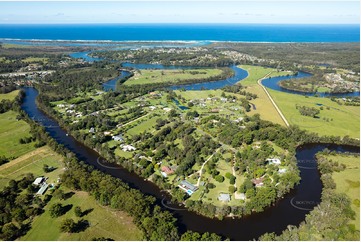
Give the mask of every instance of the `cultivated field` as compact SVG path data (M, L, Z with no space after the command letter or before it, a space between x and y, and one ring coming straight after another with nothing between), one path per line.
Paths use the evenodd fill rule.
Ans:
M8 181L12 179L17 180L21 179L24 176L29 173L33 173L35 177L40 176L44 176L49 177L48 183L55 183L61 172L62 174L64 166L62 162L63 158L58 154L51 150L48 146L44 146L19 157L7 163L0 166L0 189L7 185ZM44 164L57 168L53 171L48 173L44 173L43 168Z
M275 69L256 66L242 65L240 67L248 71L248 77L238 83L242 85L247 87L246 91L256 94L258 98L254 100L251 100L251 103L254 104L256 109L252 109L249 114L250 115L256 114L260 114L261 118L262 119L266 120L283 125L285 124L263 89L260 85L256 82L267 75L271 76L279 76L289 74L288 72L278 72Z
M22 138L29 137L30 126L26 122L22 120L17 121L16 119L17 113L13 111L9 111L0 115L0 156L4 156L8 158L15 158L25 154L35 149L34 146L34 142L26 144L20 144L19 140Z
M195 69L193 70L139 70L140 73L137 73L123 84L128 85L145 84L156 83L175 83L186 80L194 80L206 78L219 75L223 72L219 69Z
M343 136L348 135L354 138L359 138L360 136L359 129L360 131L360 108L357 106L347 106L336 103L327 98L313 97L307 97L300 95L285 93L268 89L270 94L290 124L298 125L300 128L305 129L311 132L315 132L321 135L328 135ZM296 105L311 107L320 109L319 119L306 116L302 116L296 108Z

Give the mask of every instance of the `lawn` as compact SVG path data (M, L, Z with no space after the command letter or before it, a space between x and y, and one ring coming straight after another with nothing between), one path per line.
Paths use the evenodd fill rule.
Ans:
M336 191L340 193L346 193L350 199L352 204L351 207L356 213L356 219L352 221L352 225L353 223L359 231L360 227L360 158L358 155L357 157L351 156L338 155L336 156L330 156L326 157L333 160L346 165L346 170L339 172L335 172L331 175L336 184Z
M49 58L35 57L30 57L23 59L22 62L27 63L40 62L44 63L44 64L48 62Z
M122 149L118 148L116 148L114 152L115 154L115 155L126 158L127 159L129 159L133 157L133 152L131 152L123 151Z
M340 105L327 98L315 97L307 97L300 95L286 93L267 89L290 124L298 125L300 128L323 135L328 135L343 136L348 135L354 138L359 138L360 136L359 129L360 131L360 109L356 106L348 106ZM306 116L302 116L296 108L296 104L302 106L317 108L323 108L320 112L319 118L314 118ZM324 118L329 119L329 122L325 121Z
M20 144L19 140L22 138L29 137L30 126L26 122L22 120L17 121L16 119L17 113L13 111L9 111L0 115L0 156L4 156L10 158L16 158L29 152L35 149L34 146L34 142L26 144Z
M248 76L243 80L239 82L242 85L247 87L246 91L256 94L258 98L249 102L254 104L256 109L252 108L248 115L260 114L261 118L278 124L285 125L285 124L263 89L257 82L260 79L264 77L268 74L271 76L278 76L288 74L290 73L285 72L279 72L275 69L256 66L242 65L240 67L248 71Z
M223 91L221 90L208 90L194 91L188 90L184 91L176 90L174 92L178 95L176 96L180 95L184 98L188 100L203 99L205 99L212 96L213 97L220 97Z
M14 90L14 91L4 94L0 94L0 101L3 100L14 100L18 94L19 92L19 90Z
M217 206L229 205L230 206L240 205L242 201L234 199L234 193L230 194L231 196L231 201L227 203L228 202L222 202L218 200L218 197L220 193L228 193L229 195L229 186L234 186L230 184L229 179L225 177L225 180L221 183L212 178L209 174L205 172L202 176L202 180L208 180L209 182L214 184L216 186L215 187L211 189L210 188L208 193L203 195L202 200L206 203L211 203ZM231 163L228 163L221 159L217 162L217 169L220 173L220 175L224 176L228 172L232 174L232 172ZM241 185L242 184L244 180L243 176L236 175L236 182L237 186ZM200 193L193 197L190 198L193 200L198 200L200 195Z
M71 197L64 201L53 198L45 208L45 212L41 215L35 218L31 228L25 236L21 237L21 240L34 241L80 241L78 240L89 241L98 237L110 238L116 241L131 240L141 240L142 238L141 231L133 224L132 219L129 215L121 211L113 210L109 208L99 205L94 198L90 196L85 192L80 191L76 191ZM75 206L80 206L82 211L89 210L89 213L82 217L90 223L90 226L83 231L78 233L61 233L59 229L61 222L62 221L67 218L71 218L75 221L79 221L79 218L75 216L74 209ZM57 218L51 218L48 210L51 205L58 202L60 202L63 206L72 204L72 208L65 214ZM67 188L61 187L66 192L70 192Z
M49 177L48 183L55 183L61 172L62 174L64 166L62 162L63 158L58 154L51 150L48 146L44 146L19 157L18 158L0 166L0 189L7 185L8 181L12 179L17 180L21 178L28 173L33 173L35 177L40 176L44 176ZM43 164L57 168L53 171L46 174L43 170Z
M186 80L194 80L206 78L220 75L223 71L219 69L195 69L193 70L141 70L140 73L136 73L134 76L127 80L124 84L127 85L147 84L154 83L175 83Z
M156 120L160 118L159 116L156 116L142 122L143 121L139 121L140 123L136 126L128 130L127 129L127 134L130 135L134 135L139 134L145 131L149 132L154 129L155 123L156 125Z

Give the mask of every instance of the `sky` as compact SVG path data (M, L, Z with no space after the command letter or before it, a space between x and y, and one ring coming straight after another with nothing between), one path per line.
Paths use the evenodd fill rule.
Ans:
M296 24L360 24L360 2L357 0L329 1L323 0L319 1L305 0L301 1L293 0L284 1L264 0L263 1L257 0L249 1L244 0L224 1L170 1L138 1L136 0L130 1L20 1L0 1L0 24L37 24L41 23L45 24L58 23L243 23Z

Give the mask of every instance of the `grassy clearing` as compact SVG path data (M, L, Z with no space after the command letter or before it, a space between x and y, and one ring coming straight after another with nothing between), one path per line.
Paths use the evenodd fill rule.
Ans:
M11 157L15 158L25 154L35 149L34 146L34 142L26 144L20 144L19 141L21 138L30 137L29 133L30 127L25 121L21 120L17 121L16 119L17 113L13 111L9 111L0 115L0 156Z
M100 206L93 197L89 196L86 192L75 191L74 195L65 201L60 201L57 199L53 198L45 208L45 212L40 216L35 218L31 229L21 240L37 241L41 240L50 241L54 241L58 240L63 241L75 241L80 240L87 241L101 237L110 238L116 241L129 240L141 240L142 236L140 231L132 222L132 218L124 212L112 210L108 208ZM67 218L71 218L75 221L79 221L79 218L75 216L74 211L75 206L81 206L82 211L89 210L90 212L81 218L90 221L90 226L84 231L77 233L61 233L59 229L61 222L62 221ZM57 218L51 218L48 209L51 205L58 202L62 203L63 206L72 204L73 206L65 215ZM70 191L62 187L66 193Z
M161 117L157 116L144 121L145 122L141 122L136 126L128 130L127 129L127 134L130 135L134 135L139 134L145 131L149 132L154 129L155 123L156 125L156 120L160 118Z
M298 125L300 128L323 135L330 135L343 136L348 135L354 138L359 138L360 136L359 129L360 131L360 109L356 106L344 106L336 103L327 98L313 97L307 97L299 95L285 93L268 89L269 93L273 98L290 124ZM296 105L318 108L324 108L320 112L319 118L314 118L300 115L302 114L296 109ZM322 119L324 118L329 118L329 122Z
M195 69L193 70L141 70L141 72L136 74L131 78L124 83L126 85L149 84L152 83L176 83L180 81L186 80L190 80L201 79L219 75L223 72L219 69Z
M15 48L29 48L29 46L25 45L15 44L3 43L1 44L2 48L6 49Z
M173 91L178 95L180 95L186 99L189 100L201 99L205 99L212 96L215 97L220 97L223 91L221 90L209 90L193 91L189 90L185 91L175 90L177 91Z
M360 157L338 155L336 156L329 156L328 158L338 162L346 165L346 170L339 172L335 172L331 175L336 184L336 191L340 193L346 193L351 200L352 204L351 207L356 213L356 219L352 221L352 225L353 223L359 231L360 227Z
M14 100L18 94L19 92L19 90L14 90L14 91L4 94L0 94L0 101L3 100Z
M29 57L24 59L23 58L22 62L27 63L39 62L46 63L48 62L49 58L33 57Z
M252 108L248 115L260 114L261 118L265 120L269 120L269 121L283 125L285 125L283 121L263 89L260 85L258 85L257 81L262 78L268 74L272 76L286 75L286 72L279 72L275 69L256 66L242 65L240 67L248 71L248 77L241 81L239 83L248 88L245 89L249 92L256 94L259 98L249 101L255 105L256 109Z
M62 162L63 158L58 154L51 150L48 146L44 146L26 154L1 166L0 167L0 189L6 186L9 180L13 179L16 180L20 179L28 173L32 173L36 176L44 176L49 177L48 183L56 183L56 181L59 176L59 174L63 172L63 168L64 166ZM48 173L44 173L43 168L44 164L57 168L53 171Z
M73 196L65 201L60 201L54 197L45 208L45 212L41 215L35 218L33 222L30 231L20 239L34 241L34 240L53 241L58 240L63 241L68 240L72 241L81 240L90 240L97 237L111 238L115 240L140 240L142 237L140 230L132 223L132 218L124 212L118 211L114 211L108 208L100 206L93 197L89 196L86 192L82 192L76 191ZM22 176L28 173L32 173L36 176L45 176L49 178L47 183L55 183L60 174L64 171L62 162L63 158L58 154L51 150L48 146L44 146L26 154L1 166L0 167L0 186L1 190L7 184L10 179L21 179ZM58 218L51 218L49 212L48 208L56 202L60 202L64 205L72 204L74 206L80 206L82 210L93 209L86 215L82 217L90 222L90 227L83 232L71 234L65 233L60 233L59 227L62 220L66 218L73 218L76 222L79 218L75 216L73 208L64 215ZM44 164L51 166L58 168L50 173L44 173L43 168ZM67 193L71 191L66 188L61 187Z
M133 157L133 152L131 152L123 151L122 149L118 148L116 148L114 152L115 154L115 155L129 159Z

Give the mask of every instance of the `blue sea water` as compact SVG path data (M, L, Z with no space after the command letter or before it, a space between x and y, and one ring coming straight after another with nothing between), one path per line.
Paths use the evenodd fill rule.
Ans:
M257 24L71 24L38 24L34 25L16 24L2 24L0 27L0 39L11 39L64 40L92 40L125 41L222 41L257 42L360 42L360 25L323 25Z

